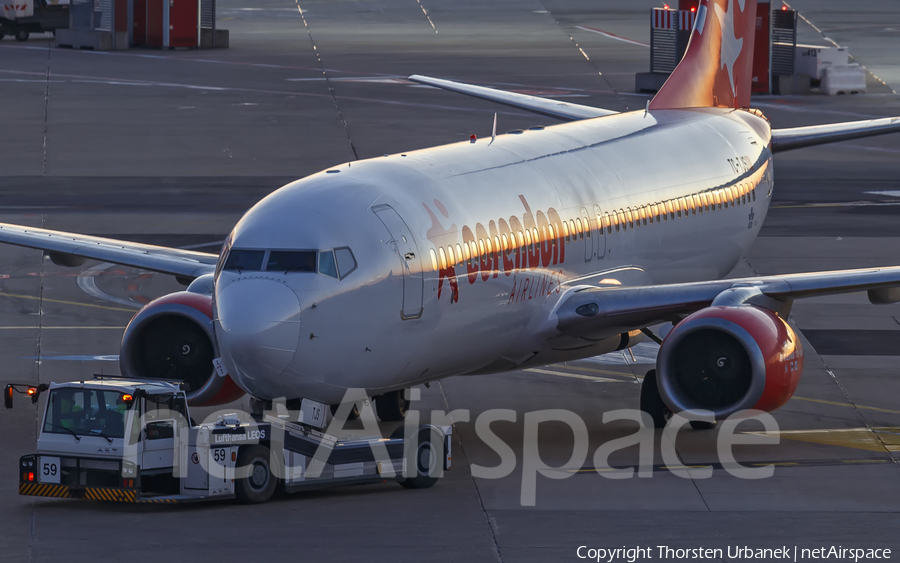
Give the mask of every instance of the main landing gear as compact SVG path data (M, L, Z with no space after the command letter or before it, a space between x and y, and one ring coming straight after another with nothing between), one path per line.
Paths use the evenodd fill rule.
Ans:
M647 372L643 380L640 395L640 409L649 415L652 419L654 428L664 428L672 414L671 410L664 403L660 395L657 384L656 369ZM694 429L699 430L705 430L714 429L717 425L717 421L706 421L692 420L689 425Z

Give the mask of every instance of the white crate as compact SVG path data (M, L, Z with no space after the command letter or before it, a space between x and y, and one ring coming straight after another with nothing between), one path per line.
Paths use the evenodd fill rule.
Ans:
M823 92L829 95L861 93L865 93L866 89L865 70L858 64L851 64L844 66L832 66L825 69L820 87Z
M795 50L795 74L809 76L814 79L821 80L826 69L832 66L847 66L849 63L849 50L845 47L831 47L811 45L796 45Z

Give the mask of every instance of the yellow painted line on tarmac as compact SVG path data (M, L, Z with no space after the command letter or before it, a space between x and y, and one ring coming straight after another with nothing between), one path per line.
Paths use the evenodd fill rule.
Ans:
M124 326L0 326L0 330L25 330L30 329L53 330L73 330L77 329L86 330L91 330L112 329L121 330L127 328Z
M878 452L893 451L900 449L900 427L874 427L868 428L831 429L766 432L750 432L746 434L777 436L784 439L824 445L831 445Z
M597 382L627 382L627 381L608 378L597 377L578 374L573 374L549 370L530 368L523 371L534 373L550 375L586 380Z
M129 312L133 314L137 311L133 309L129 309L105 306L101 305L76 302L72 301L60 300L46 298L34 296L14 294L0 292L0 297L7 297L25 299L44 301L48 302L80 306L109 310Z
M864 410L869 410L893 414L900 414L900 411L861 405L855 405L851 403L838 402L832 401L808 398L794 396L793 399L802 401L813 402L823 404L861 409Z
M568 365L562 365L556 364L552 366L554 367L566 369L570 369L592 373L595 373L609 375L613 375L627 378L632 379L635 377L633 374L624 372L619 372L607 370L603 370L578 366Z

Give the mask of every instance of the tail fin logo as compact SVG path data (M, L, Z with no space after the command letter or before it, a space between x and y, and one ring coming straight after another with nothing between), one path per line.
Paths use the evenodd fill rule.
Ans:
M718 4L714 7L719 21L722 32L722 36L720 52L720 57L721 67L727 67L733 97L737 98L734 79L735 63L740 55L744 41L743 38L737 38L735 34L735 20L737 16L734 5L734 0L729 0L728 13L724 12Z
M701 0L690 42L682 60L650 104L650 109L667 109L701 107L748 107L750 103L753 49L756 21L756 0Z

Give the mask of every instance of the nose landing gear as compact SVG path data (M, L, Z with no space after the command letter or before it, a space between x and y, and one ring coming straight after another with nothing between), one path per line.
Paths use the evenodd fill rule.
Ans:
M373 397L376 414L381 421L390 422L405 420L410 404L408 397L408 389L401 389ZM359 418L360 414L358 405L354 404L348 416L348 420L355 420ZM332 415L336 414L340 404L335 404L330 407Z
M383 421L401 421L405 419L409 408L410 402L408 398L408 388L390 392L375 397L375 406L378 417Z

